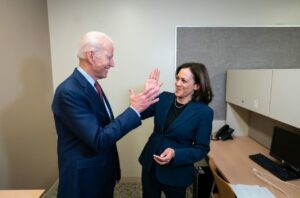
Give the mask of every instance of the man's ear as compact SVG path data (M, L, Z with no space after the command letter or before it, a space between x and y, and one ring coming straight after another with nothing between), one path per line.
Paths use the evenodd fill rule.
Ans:
M94 65L95 64L94 57L94 53L91 51L87 51L86 53L86 57L88 61L91 65Z

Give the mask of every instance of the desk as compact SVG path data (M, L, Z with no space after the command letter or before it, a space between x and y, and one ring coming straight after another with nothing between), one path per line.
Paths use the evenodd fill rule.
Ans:
M258 185L267 187L270 191L274 193L276 197L286 197L284 194L274 188L274 192L268 184L260 179L252 173L252 168L255 168L260 171L272 175L272 176L267 179L279 187L288 194L290 198L300 198L300 189L291 186L287 184L283 181L279 181L273 178L273 175L267 171L247 157L251 154L261 153L270 158L273 159L269 154L269 150L250 138L245 136L234 137L234 140L222 141L211 141L211 150L208 155L213 158L216 164L220 171L229 182L233 184L237 184ZM300 186L300 179L289 181L291 183Z
M33 190L0 190L0 198L38 198L43 194L44 190L42 189L35 189Z

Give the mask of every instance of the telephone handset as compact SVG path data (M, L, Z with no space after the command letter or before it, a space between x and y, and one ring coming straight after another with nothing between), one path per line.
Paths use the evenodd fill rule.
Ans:
M215 135L215 139L216 138L215 140L221 140L233 139L232 136L233 131L234 133L234 129L230 128L229 125L226 124L222 127L221 127Z

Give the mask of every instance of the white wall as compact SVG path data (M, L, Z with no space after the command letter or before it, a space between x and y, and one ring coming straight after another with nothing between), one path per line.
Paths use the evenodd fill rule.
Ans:
M300 25L300 1L294 0L287 1L275 0L254 0L250 1L232 0L200 0L196 1L168 0L161 1L157 0L148 1L136 0L127 1L117 0L106 1L96 0L48 0L48 10L52 61L53 83L54 88L69 75L77 64L76 51L80 36L87 31L94 30L103 31L112 37L115 43L115 57L116 67L111 70L107 79L103 80L103 87L110 100L115 116L128 106L128 89L132 87L136 89L141 89L144 80L151 69L155 67L161 68L161 79L164 83L163 90L173 91L175 64L175 25L216 26L243 25ZM121 160L122 172L124 177L140 177L140 166L136 160L152 129L152 119L118 142ZM224 122L219 120L214 127L216 128Z

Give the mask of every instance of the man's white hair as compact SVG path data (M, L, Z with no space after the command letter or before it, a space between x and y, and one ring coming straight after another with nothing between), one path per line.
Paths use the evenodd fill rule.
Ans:
M104 43L105 39L111 41L109 42L113 43L112 39L107 35L104 33L96 31L92 31L88 32L84 35L83 35L81 39L79 48L77 53L77 57L80 59L86 59L86 52L91 51L95 52L96 51L101 51L103 48L103 41Z

